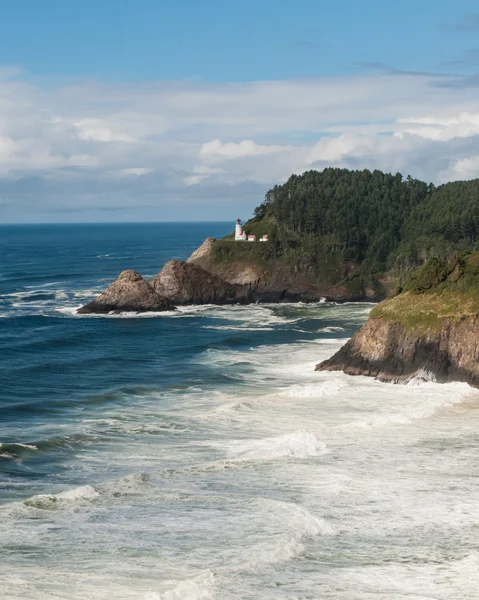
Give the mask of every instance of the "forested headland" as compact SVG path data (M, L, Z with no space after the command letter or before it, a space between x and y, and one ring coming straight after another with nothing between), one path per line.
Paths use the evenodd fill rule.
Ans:
M389 272L402 279L415 268L430 259L448 260L462 253L479 249L479 180L453 182L438 186L408 177L369 170L355 171L337 168L328 168L320 172L311 170L299 175L293 175L282 185L276 185L266 193L264 201L254 210L254 217L244 225L248 233L269 234L270 240L268 244L219 243L215 249L216 261L225 261L250 257L259 263L279 260L301 270L302 265L314 266L318 273L334 282L356 278L359 286L364 279L370 285Z

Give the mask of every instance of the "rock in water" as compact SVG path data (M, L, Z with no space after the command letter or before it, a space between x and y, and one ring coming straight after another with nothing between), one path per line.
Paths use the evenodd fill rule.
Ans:
M191 262L186 262L178 260L173 260L166 263L162 270L151 281L151 285L157 293L166 298L172 303L181 305L190 304L222 304L247 303L251 301L248 286L243 286L231 284Z
M120 312L129 311L136 312L159 311L170 310L174 308L170 302L155 291L151 285L135 270L130 269L122 272L116 281L111 284L108 289L92 302L84 306L77 311L80 314L88 314L93 313L106 314L112 312Z

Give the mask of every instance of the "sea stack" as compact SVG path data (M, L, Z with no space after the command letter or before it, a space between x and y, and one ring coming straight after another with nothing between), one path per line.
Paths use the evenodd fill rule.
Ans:
M149 283L136 271L132 269L124 270L119 276L118 279L109 286L106 291L99 296L92 302L82 307L78 310L78 314L89 314L93 313L102 314L107 314L111 312L137 312L137 313L150 311L155 312L169 310L174 308L169 300L157 293Z
M166 263L162 270L151 281L151 285L158 294L168 299L171 303L179 305L192 304L223 304L246 303L251 301L248 286L243 286L231 284L198 266L193 262L186 262L178 260L173 260Z

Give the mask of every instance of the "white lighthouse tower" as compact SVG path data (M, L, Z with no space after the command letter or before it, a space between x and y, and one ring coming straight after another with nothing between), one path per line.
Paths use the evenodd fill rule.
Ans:
M241 219L237 218L236 222L235 233L235 241L243 241L246 239L246 235L242 228Z

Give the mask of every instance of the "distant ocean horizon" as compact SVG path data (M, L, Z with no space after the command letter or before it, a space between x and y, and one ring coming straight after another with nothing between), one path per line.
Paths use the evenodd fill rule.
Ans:
M146 278L153 277L168 259L186 259L208 236L221 237L233 231L235 221L158 223L2 224L0 230L0 591L7 600L218 600L259 599L398 600L426 598L476 600L479 583L477 452L479 421L478 392L461 383L443 385L419 380L397 386L340 373L314 372L315 364L333 354L365 322L372 305L365 303L271 304L244 306L188 306L160 314L76 315L76 309L101 293L124 269L134 268Z

